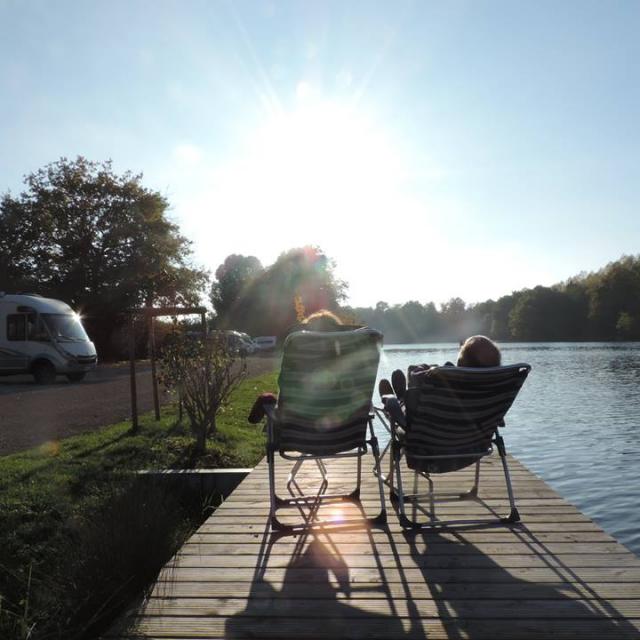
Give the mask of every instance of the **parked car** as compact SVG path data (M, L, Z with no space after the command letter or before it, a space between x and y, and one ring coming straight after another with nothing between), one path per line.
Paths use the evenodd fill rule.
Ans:
M221 331L215 331L210 335L217 335L221 334L225 336L227 344L232 351L243 357L253 354L258 349L249 335L245 333L232 330L223 330Z
M276 336L259 336L252 339L255 345L257 350L262 351L269 351L275 349L277 341Z
M240 355L244 356L254 354L257 348L254 342L248 334L242 332L232 331L225 331L231 347L237 349Z
M62 301L42 297L35 294L19 294L11 295L0 292L0 375L31 373L38 384L48 384L54 382L57 374L66 375L69 380L74 382L82 380L87 372L97 365L97 355L95 347L84 330L80 316Z

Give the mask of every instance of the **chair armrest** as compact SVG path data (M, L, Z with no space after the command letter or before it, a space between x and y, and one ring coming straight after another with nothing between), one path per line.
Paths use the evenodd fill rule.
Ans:
M264 412L267 418L264 426L263 430L267 435L269 445L273 444L275 437L276 408L276 404L268 404L264 406Z

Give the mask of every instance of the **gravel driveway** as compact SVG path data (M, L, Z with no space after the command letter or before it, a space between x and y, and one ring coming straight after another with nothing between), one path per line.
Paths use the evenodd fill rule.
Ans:
M0 455L5 455L118 422L130 418L130 387L128 366L101 365L80 383L70 383L63 377L58 377L56 384L41 386L35 384L31 376L0 377ZM153 410L153 401L150 368L149 364L142 364L137 366L137 397L139 414ZM256 375L277 368L278 362L277 357L254 357L248 359L250 375Z

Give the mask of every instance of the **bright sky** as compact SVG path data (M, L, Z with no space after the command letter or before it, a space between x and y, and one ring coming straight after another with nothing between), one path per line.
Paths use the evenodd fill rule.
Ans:
M196 260L213 271L230 252L256 256L267 266L285 249L316 244L337 262L337 274L350 283L350 303L357 305L413 300L441 302L457 295L472 303L535 284L551 284L640 249L640 1L517 2L386 2L134 1L0 0L0 190L20 191L21 176L63 156L113 160L116 169L144 172L144 185L161 191L173 203L172 215L194 244Z

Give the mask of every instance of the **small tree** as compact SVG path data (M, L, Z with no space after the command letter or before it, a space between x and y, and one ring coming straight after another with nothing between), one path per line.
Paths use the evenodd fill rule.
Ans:
M168 343L160 360L160 379L167 390L178 394L188 418L196 440L196 452L203 455L206 450L206 437L216 434L216 417L221 407L226 404L231 394L244 378L247 370L245 358L239 355L223 333L216 333L206 338L196 339L190 336L176 333Z

